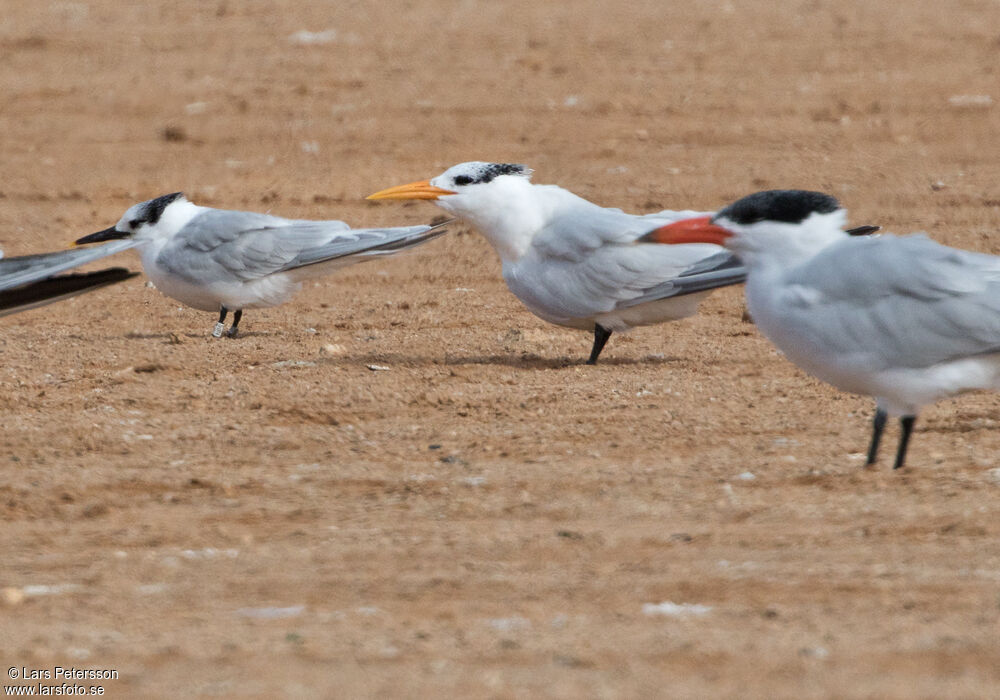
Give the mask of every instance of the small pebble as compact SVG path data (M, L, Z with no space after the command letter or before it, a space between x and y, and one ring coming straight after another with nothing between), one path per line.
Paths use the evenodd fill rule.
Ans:
M20 589L13 587L5 587L0 590L0 597L4 604L12 606L20 604L24 601L26 597L24 592Z
M507 618L496 618L488 620L489 626L498 631L507 632L529 629L532 623L524 617L515 616Z
M698 616L704 615L711 611L712 607L707 605L684 603L678 604L668 601L657 604L649 603L643 604L642 609L643 614L650 616L665 616L669 617Z
M829 651L823 647L817 647L815 648L803 648L799 650L799 655L807 658L826 659L829 655Z
M954 95L947 100L950 106L962 108L988 108L992 106L993 102L991 95Z
M270 365L274 368L303 367L310 367L315 366L316 363L308 361L296 360L287 360L273 363Z
M236 611L237 615L253 619L264 620L281 619L295 617L305 612L305 605L294 605L296 606L279 607L241 608Z

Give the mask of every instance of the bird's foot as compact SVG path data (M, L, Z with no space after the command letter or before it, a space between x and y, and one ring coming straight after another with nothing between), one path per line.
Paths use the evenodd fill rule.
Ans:
M237 327L233 326L225 333L228 338L236 338L239 332Z

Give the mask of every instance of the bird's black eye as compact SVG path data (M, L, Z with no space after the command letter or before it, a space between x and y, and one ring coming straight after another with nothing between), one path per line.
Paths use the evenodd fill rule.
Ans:
M462 186L470 184L473 182L472 178L466 175L459 175L454 178L454 184L458 186Z
M143 223L141 220L137 219L133 219L128 222L131 229L135 229L142 223Z

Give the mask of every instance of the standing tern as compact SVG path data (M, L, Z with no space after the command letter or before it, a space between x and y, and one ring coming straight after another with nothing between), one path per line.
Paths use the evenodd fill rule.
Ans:
M648 233L645 241L675 244L706 242L724 245L742 259L747 269L746 297L749 313L761 330L795 365L845 391L876 397L877 405L866 466L874 463L888 415L900 416L902 432L893 468L902 468L918 409L941 398L977 389L1000 390L1000 258L947 247L921 235L854 238L842 229L847 214L835 198L822 193L794 190L775 190L749 195L711 216L678 221Z
M371 200L432 200L443 209L475 226L491 243L502 261L502 274L511 292L536 316L555 324L594 332L594 340L587 364L595 364L612 332L684 318L696 313L699 303L715 288L740 283L746 276L740 261L717 245L689 245L671 248L644 243L638 240L652 226L691 217L697 212L668 210L643 216L628 214L619 209L602 207L557 186L531 184L531 170L522 164L467 162L452 167L437 177L383 190L367 197ZM878 227L864 227L864 234Z
M228 311L234 311L232 324L226 334L235 338L244 309L270 307L286 302L301 288L302 281L348 265L405 250L438 237L446 225L356 229L341 221L291 220L265 214L214 209L193 204L180 193L173 193L131 206L116 225L76 240L77 245L113 239L129 239L138 247L144 270L160 292L196 309L220 312L212 336L221 337Z
M76 267L124 250L133 245L122 240L88 249L58 251L50 253L3 258L0 252L0 316L30 309L126 280L137 275L123 268L117 267L83 273L59 274Z
M502 275L509 289L532 313L553 324L590 331L595 335L588 363L594 365L612 332L684 318L696 313L699 302L715 288L742 282L746 272L736 258L717 245L696 244L672 247L643 243L637 239L653 227L693 216L698 212L669 210L643 216L628 214L619 209L602 207L557 186L531 184L531 169L519 164L468 162L453 166L437 177L383 190L367 197L371 200L392 199L427 199L478 229L492 245L502 261Z

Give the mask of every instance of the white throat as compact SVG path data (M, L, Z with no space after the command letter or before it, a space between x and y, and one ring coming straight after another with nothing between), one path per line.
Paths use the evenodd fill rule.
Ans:
M524 177L499 177L487 184L469 186L457 194L442 196L436 202L440 207L475 227L492 245L504 263L515 262L521 258L530 247L532 239L545 225L549 209L538 195L538 191L546 188L533 185Z
M849 237L842 227L846 224L846 210L840 209L829 213L814 213L800 223L789 223L773 221L763 221L751 224L739 224L720 217L717 223L735 233L727 242L726 246L740 257L751 272L754 268L774 266L786 268L806 262L826 247Z
M139 241L165 241L171 238L187 225L196 215L206 208L199 206L187 200L183 199L172 202L165 208L156 224L143 226L135 235L135 239Z

